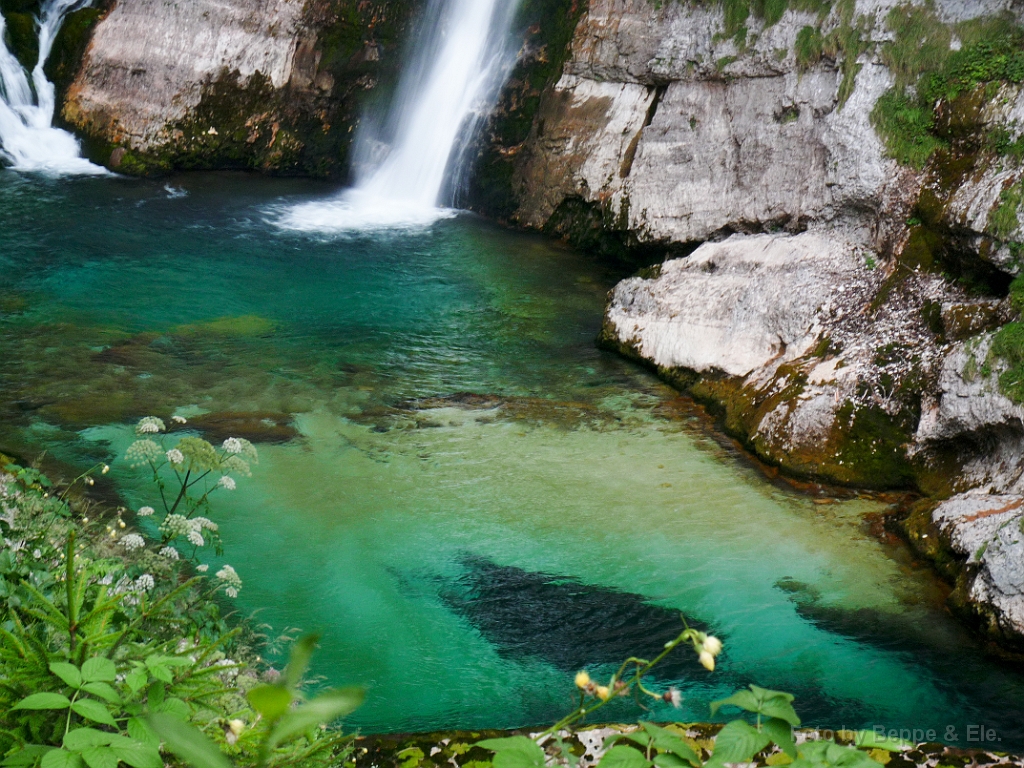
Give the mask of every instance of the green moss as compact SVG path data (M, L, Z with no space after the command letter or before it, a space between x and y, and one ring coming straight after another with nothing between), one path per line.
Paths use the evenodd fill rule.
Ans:
M1021 226L1019 217L1024 201L1024 184L1019 183L1009 187L1001 192L999 205L991 212L988 223L988 231L997 238L1004 240L1012 236Z
M30 70L36 65L39 53L38 42L38 36L35 29L35 19L32 14L20 12L5 13L6 29L6 40L8 47L25 69Z
M1024 322L1013 322L1004 326L998 331L993 339L991 350L992 354L1006 363L1008 367L999 377L999 384L1001 392L1017 404L1024 404Z
M1009 16L971 20L951 27L942 23L931 5L919 6L904 5L893 9L885 20L894 39L881 47L881 58L895 75L896 83L876 104L871 117L889 155L904 164L921 169L950 138L976 139L985 129L977 123L983 106L995 96L1001 83L1024 83L1024 30ZM986 138L984 143L1003 153L1024 152L1024 143L1018 148L1004 128L1002 133ZM954 33L962 42L960 50L952 51L950 45ZM936 121L936 111L944 105L951 105L952 109L943 109L943 122Z

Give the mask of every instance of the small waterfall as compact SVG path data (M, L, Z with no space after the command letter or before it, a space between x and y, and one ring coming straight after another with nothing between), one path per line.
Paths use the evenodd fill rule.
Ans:
M4 41L6 25L0 14L0 163L16 170L42 172L55 175L76 174L104 174L106 170L81 158L79 141L71 134L52 126L55 109L55 87L46 78L43 68L60 27L68 13L88 6L91 0L45 0L36 24L39 36L39 56L30 78Z
M373 129L361 131L356 148L357 184L334 200L295 206L277 222L284 228L308 231L336 231L428 225L440 218L454 214L449 208L455 183L451 173L482 119L488 114L515 58L507 43L518 0L431 0L412 60L408 64L387 122L393 133L391 141L382 141Z

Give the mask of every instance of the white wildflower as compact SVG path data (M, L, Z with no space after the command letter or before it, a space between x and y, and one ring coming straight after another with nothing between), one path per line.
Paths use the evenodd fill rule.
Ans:
M174 465L182 465L185 459L181 450L176 448L166 451L166 457L169 462Z
M225 592L231 597L237 597L237 592L242 586L242 581L233 567L229 565L224 565L216 574L217 578L225 584L226 588Z
M228 476L222 476L218 482L219 486L227 490L232 491L236 489L236 483L234 479Z
M125 454L125 458L133 468L140 466L154 460L163 453L162 449L157 443L150 439L141 439L135 441L127 450Z
M121 543L127 551L134 551L145 547L145 542L142 536L134 533L131 533L126 535L122 538Z
M160 529L167 537L174 538L180 536L186 536L195 529L191 521L179 514L169 514L160 525Z
M201 564L197 566L196 567L196 571L200 573L206 573L210 567L206 564Z
M196 547L201 547L205 545L205 541L202 535L196 530L190 530L186 536L187 540Z
M32 554L35 559L39 559L42 557L42 553L40 549L35 549Z
M156 417L149 416L141 419L136 426L136 434L153 434L165 431L166 429L165 423L160 419Z
M703 650L716 657L720 654L723 648L723 645L717 637L711 636L707 636L703 642Z
M146 517L154 515L155 511L153 507L147 506L142 506L137 512L137 517Z
M225 439L222 445L224 451L229 454L238 454L242 452L243 448L241 441L238 438L230 437Z
M191 522L200 530L208 530L216 532L219 527L217 524L204 517L195 517Z
M165 546L159 551L159 555L165 558L172 560L178 560L180 556L178 551L173 547L169 546Z
M143 574L137 578L134 584L135 591L140 592L147 592L151 590L155 587L155 581L153 575L146 573L148 574Z
M178 424L183 424L187 423L187 419L179 415L175 415L170 419L174 422Z

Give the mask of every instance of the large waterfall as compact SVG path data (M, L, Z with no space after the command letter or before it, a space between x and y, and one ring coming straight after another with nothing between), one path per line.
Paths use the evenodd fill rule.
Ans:
M481 119L485 118L515 58L507 43L518 0L431 0L425 21L387 121L391 139L381 137L375 127L361 131L356 146L357 183L354 188L331 200L301 205L289 210L278 223L288 229L334 231L425 225L449 214L460 158Z
M107 171L81 158L79 141L71 134L52 126L55 108L55 87L45 76L44 65L51 51L56 35L67 14L88 5L90 0L45 0L38 18L39 55L30 77L4 41L6 29L4 19L0 15L0 164L22 171L34 171L55 174L101 174Z

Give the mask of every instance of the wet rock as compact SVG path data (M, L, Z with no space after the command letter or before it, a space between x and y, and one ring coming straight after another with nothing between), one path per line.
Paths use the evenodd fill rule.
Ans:
M244 438L255 444L274 444L285 443L298 437L300 433L293 425L291 415L278 413L257 411L255 412L219 412L195 416L189 419L187 427L201 432L206 439L213 443L219 443L230 437Z

